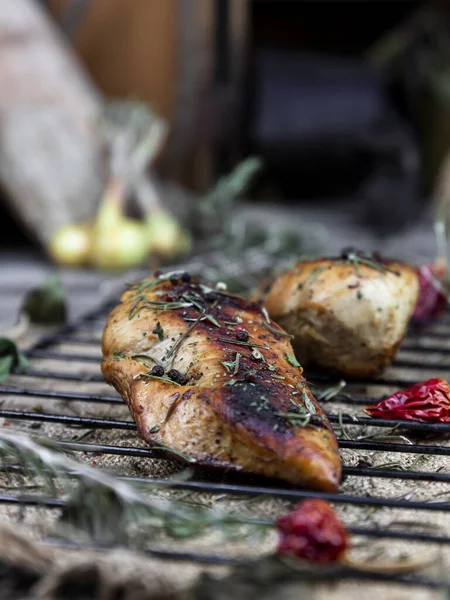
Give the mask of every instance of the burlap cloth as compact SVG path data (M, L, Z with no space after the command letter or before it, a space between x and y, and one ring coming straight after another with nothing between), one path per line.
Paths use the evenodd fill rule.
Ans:
M206 570L216 577L226 577L229 567L206 567L195 564L150 558L146 555L120 549L107 552L63 550L41 545L38 541L52 532L58 510L0 505L0 562L3 582L0 586L0 598L80 598L140 600L146 598L214 598L194 588L198 579ZM270 585L246 593L248 598L318 598L355 600L376 598L425 600L442 598L442 592L383 584L344 582L337 584L321 584L305 587L298 583L277 590L275 596L270 596ZM448 550L424 544L397 542L390 540L373 540L355 551L355 558L367 558L390 565L411 561L430 563L420 574L430 576L446 576L449 563ZM450 536L450 522L448 513L337 505L344 522L354 525L392 526L392 522L402 522L413 531L414 524L420 524L421 530ZM360 477L347 477L342 486L342 493L393 498L406 496L413 500L426 499L450 500L450 484L443 483ZM0 425L31 434L76 441L83 435L83 442L146 447L133 431L105 430L98 429L90 431L43 423L36 430L36 424L22 421L2 421ZM122 419L130 419L126 406L51 399L30 398L4 395L1 408L13 408L92 417L107 416ZM168 477L181 468L168 461L119 456L76 453L76 458L93 466L122 474L144 477ZM257 544L246 539L218 546L215 538L207 537L184 542L165 540L161 547L227 553L231 556L261 556L275 550L276 535L269 535ZM194 501L253 516L275 517L292 504L278 499L253 499L229 496L216 497L206 494L197 495ZM5 384L50 390L113 395L114 391L105 384L93 382L86 383L44 379L13 375ZM399 469L410 467L418 455L342 450L344 465L356 465L362 460L373 466L390 464ZM40 359L33 359L33 367L57 371L99 374L97 363ZM418 470L448 472L448 458L436 456L423 456L414 468ZM33 482L0 477L0 493L28 493L39 492L28 487ZM63 343L51 350L100 356L100 345L72 345ZM368 388L351 388L355 393L379 396L393 389L372 386ZM426 440L426 444L449 445L449 440L444 436ZM437 375L431 371L423 370L416 374L418 380ZM99 340L99 328L82 334ZM400 377L412 375L398 369L388 374ZM25 346L36 336L34 331L21 340ZM208 478L208 474L200 473L195 475ZM361 414L360 408L350 411ZM339 406L333 405L333 413ZM348 404L343 410L349 412Z

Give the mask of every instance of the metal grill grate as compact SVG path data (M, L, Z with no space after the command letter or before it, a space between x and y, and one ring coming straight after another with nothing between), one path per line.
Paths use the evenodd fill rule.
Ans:
M345 413L345 407L358 407L377 401L385 393L433 375L442 376L450 369L450 317L446 317L437 324L432 324L422 331L409 331L402 348L403 354L396 361L392 370L376 381L362 380L352 382L350 394L341 393L322 404L336 428L341 448L354 451L388 452L429 456L450 456L450 445L446 445L446 434L450 433L450 425L354 417ZM0 417L9 420L55 424L91 430L106 429L132 431L136 428L132 421L101 416L96 417L52 412L52 402L76 402L114 406L123 404L119 396L55 390L54 381L101 383L103 379L98 368L100 338L106 316L118 299L114 298L72 324L41 340L28 352L33 365L26 373L13 376L6 385L0 386L0 397L34 398L45 403L45 409L25 410L0 408ZM340 505L363 507L381 507L397 511L401 509L446 513L450 512L450 501L414 499L410 497L383 497L352 493L320 493L259 481L249 483L234 475L222 475L216 481L213 474L211 481L195 480L178 481L157 479L151 481L167 488L205 493L253 497L270 497L294 500L319 497ZM343 467L345 477L429 482L430 498L435 484L450 483L450 472L410 470L399 470L391 466L376 467L363 464ZM450 535L399 528L382 528L375 525L355 525L348 527L351 533L368 538L381 538L450 547ZM54 442L62 449L86 453L158 459L167 459L171 455L161 449L58 440ZM352 578L438 588L443 584L437 579L416 575L401 576L368 572L342 567L338 574L343 579ZM150 554L177 560L186 560L209 564L237 564L247 559L232 558L224 555L148 548ZM391 431L394 426L403 434L420 436L418 440L358 439L359 435L349 436L346 430L349 426L356 432L365 431L369 426ZM0 495L0 504L19 504L58 509L65 505L62 499L24 497L8 493ZM308 381L322 385L329 383L326 376L307 372ZM124 475L124 479L144 483L150 479ZM47 370L44 363L49 359L59 367ZM365 386L380 388L380 393L366 393ZM60 349L68 344L80 349L76 352ZM32 382L36 380L43 380L38 387Z

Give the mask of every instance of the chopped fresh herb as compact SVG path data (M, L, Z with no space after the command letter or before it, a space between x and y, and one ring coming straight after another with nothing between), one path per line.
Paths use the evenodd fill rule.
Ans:
M113 354L114 359L120 359L124 357L123 353L119 351L114 351Z
M159 425L155 425L151 427L149 431L150 434L156 433L160 430L160 426Z
M290 352L286 352L286 356L289 363L293 366L298 368L302 366L300 364L297 360Z
M268 369L271 371L272 371L276 370L276 366L269 364L267 364Z
M220 325L216 319L211 315L210 314L206 314L205 316L207 320L208 320L212 323L217 327L220 327Z
M238 372L239 368L239 362L241 357L241 353L236 353L235 360L233 361L219 361L219 363L223 365L227 370L230 373L236 374Z
M270 325L270 318L267 309L264 307L261 308L262 314L263 314L268 325Z
M251 357L255 360L264 360L264 356L263 355L260 351L255 348L254 348L252 352Z
M156 326L153 330L152 333L156 334L158 337L159 341L163 341L164 337L164 331L159 321L158 322Z
M311 284L315 282L318 278L320 274L324 271L326 267L322 265L321 265L314 268L311 274L308 278L307 280L308 284Z
M274 374L272 374L271 377L274 378L282 380L285 380L286 378L285 376L281 376Z
M362 299L363 297L363 293L359 290L357 290L356 296L358 300Z
M233 378L223 384L227 386L229 385L232 386L236 383L237 383L237 379L236 379Z

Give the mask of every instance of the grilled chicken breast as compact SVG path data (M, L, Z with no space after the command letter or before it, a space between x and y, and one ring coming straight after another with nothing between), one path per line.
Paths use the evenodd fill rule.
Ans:
M321 259L302 262L264 286L251 298L263 302L271 317L289 333L294 336L293 344L298 358L303 366L313 364L333 371L348 377L368 377L376 375L391 363L400 345L417 302L419 290L419 282L416 270L412 267L398 262L382 262L349 252L339 259Z
M287 335L275 324L269 322L259 306L189 278L188 274L177 273L148 279L136 284L123 294L121 302L110 314L103 335L102 347L104 358L102 369L106 381L114 386L124 398L137 425L139 435L151 444L161 443L192 458L199 464L266 475L320 490L335 491L340 481L341 467L337 441L328 420L307 386Z

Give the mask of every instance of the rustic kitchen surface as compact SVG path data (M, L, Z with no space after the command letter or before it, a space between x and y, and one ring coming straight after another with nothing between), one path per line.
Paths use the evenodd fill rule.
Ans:
M450 499L450 339L448 249L450 169L449 154L450 10L427 0L397 3L282 3L275 1L129 0L13 0L0 13L0 599L191 600L299 598L336 599L440 600L449 597ZM116 308L126 289L126 303Z

